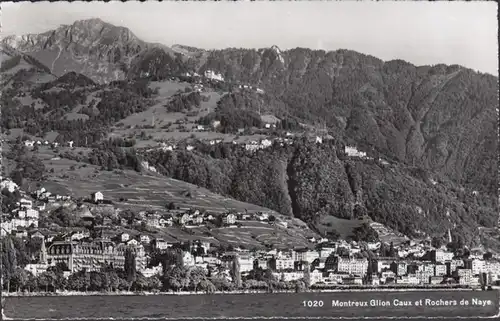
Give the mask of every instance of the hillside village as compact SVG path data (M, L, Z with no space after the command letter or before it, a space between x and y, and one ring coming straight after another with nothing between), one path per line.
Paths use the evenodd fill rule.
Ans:
M189 229L209 222L229 228L238 228L242 222L256 221L283 229L287 229L287 223L268 213L243 213L231 212L221 215L205 213L194 209L180 210L173 206L163 213L155 211L142 211L131 217L122 217L119 209L114 209L115 215L104 217L96 213L113 203L101 192L97 191L84 200L76 200L69 196L52 194L43 187L28 195L9 179L2 178L0 186L4 194L19 194L20 198L12 207L11 213L3 213L1 228L2 236L13 236L25 243L38 244L28 261L20 267L33 278L45 278L56 266L63 270L65 279L82 272L98 272L110 266L117 270L125 269L127 252L133 251L136 272L145 279L162 279L166 267L156 258L166 253L177 253L181 266L189 271L195 269L204 275L221 278L230 284L242 287L241 280L245 280L245 288L266 289L272 284L277 288L285 289L298 282L304 282L309 288L316 289L344 286L371 286L394 287L449 286L476 287L500 283L500 258L491 254L475 250L464 252L453 247L451 240L448 246L435 244L428 239L417 241L404 241L398 244L392 243L336 240L325 238L309 238L310 248L269 249L250 249L237 246L221 247L206 240L168 241L147 231L147 227L160 229L173 226ZM41 217L60 208L70 208L79 211L80 227L64 227L58 230L48 227L39 227ZM142 227L143 232L119 232L116 226L132 229ZM258 272L268 276L255 277ZM18 275L13 273L13 285ZM157 284L157 290L163 288Z
M2 209L1 233L4 254L10 258L7 279L2 286L8 291L37 290L195 290L299 290L347 287L486 287L500 282L500 257L479 247L470 249L451 237L450 228L462 224L479 229L492 224L482 218L490 204L480 198L480 191L441 182L441 176L425 177L438 171L427 166L417 178L411 176L418 170L406 155L411 146L394 139L414 128L398 129L399 119L391 105L384 103L389 116L374 113L371 107L348 120L342 106L363 105L351 97L367 98L373 104L370 92L379 93L380 102L390 100L386 93L401 86L380 87L375 83L366 83L361 88L349 78L365 69L353 68L347 74L322 58L336 75L325 84L334 91L317 92L321 80L291 79L289 72L274 76L262 58L252 61L258 68L242 81L231 79L229 71L248 72L245 68L231 68L229 58L226 66L208 65L189 72L160 49L143 63L129 66L133 72L121 81L99 85L83 74L71 72L45 84L28 81L36 68L15 73L5 82L9 87L5 100L9 104L7 142L49 157L44 161L54 167L67 160L75 162L68 166L76 181L80 170L91 172L93 180L104 171L130 178L124 171L139 166L148 174L165 175L160 168L166 164L143 160L134 165L108 161L113 157L96 157L96 163L85 159L88 151L102 156L117 147L121 152L133 150L133 161L148 153L182 151L182 155L199 156L212 147L229 146L245 157L289 147L318 145L328 151L312 161L303 154L297 172L296 181L307 181L305 185L291 188L286 177L296 155L291 153L280 171L263 161L253 168L268 166L260 181L266 181L270 172L283 180L278 187L252 182L234 189L253 189L241 197L246 202L275 209L298 190L304 194L294 198L303 202L300 215L290 209L291 218L273 211L233 209L224 205L222 212L190 206L179 206L161 193L159 206L146 197L139 197L147 209L127 208L128 196L112 194L113 188L123 192L126 184L117 183L108 188L91 181L91 192L83 197L67 186L64 196L40 176L28 193L9 178L1 177ZM353 232L309 230L305 218L299 228L296 223L305 217L308 224L326 219L325 226L346 227L331 222L344 208L335 203L354 207L363 203L363 196L366 203L384 205L363 215L350 217ZM204 171L199 181L235 184L228 176L218 175L228 169L219 164L204 167L188 157L176 172ZM257 58L266 51L281 68L290 60L307 61L307 68L316 68L306 52L302 58L294 51L282 52L275 46L254 54ZM442 71L436 65L428 80L426 73L408 81L420 88L434 88L435 78L452 80L461 71ZM430 210L435 223L445 214L447 239L427 237L420 229L428 224ZM421 151L420 158L452 169L454 164L434 157L445 152ZM418 236L411 239L399 233L387 243L389 222L394 230L405 228ZM372 66L387 83L401 76L379 68L377 62ZM255 226L272 236L266 243L248 231ZM401 203L392 202L395 190L402 194L407 188L410 192ZM354 170L347 169L358 160L377 165ZM299 234L302 242L300 246L283 241L281 234L293 238ZM242 167L232 178L239 180L241 173L258 176L250 167ZM416 202L432 200L439 206L424 210ZM114 286L107 284L113 272L124 282ZM52 179L70 179L63 166ZM321 69L295 70L293 73L318 75ZM467 215L450 214L449 207L467 209ZM373 183L366 177L359 178L355 189L355 176L378 174ZM409 223L416 217L424 217L418 229ZM188 197L203 184L181 191ZM375 144L385 143L385 153L375 152ZM399 163L405 168L389 178ZM321 167L322 163L338 163L338 167ZM171 71L165 61L180 65ZM361 73L360 79L380 79ZM424 90L418 97L435 97ZM485 136L476 136L470 142L483 141ZM153 186L142 193L157 194ZM320 184L320 179L336 170L333 174ZM282 189L287 193L265 194ZM470 106L479 100L472 95ZM387 124L378 120L393 117ZM338 52L342 62L347 53ZM426 105L417 99L414 105ZM15 70L15 56L10 62ZM226 233L222 239L213 236ZM282 82L291 82L281 89ZM322 185L317 189L308 185Z

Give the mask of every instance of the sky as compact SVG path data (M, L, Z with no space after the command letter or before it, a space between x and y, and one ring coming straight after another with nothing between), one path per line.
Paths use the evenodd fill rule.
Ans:
M81 19L98 18L115 25L126 27L144 41L161 43L167 45L182 44L207 49L232 47L245 48L262 48L276 45L283 50L299 47L328 50L348 49L371 55L383 60L402 59L416 65L457 64L480 71L498 75L498 38L497 3L492 1L484 2L429 2L425 1L391 2L312 1L276 2L130 2L34 2L2 3L1 21L2 25L2 36L44 32Z

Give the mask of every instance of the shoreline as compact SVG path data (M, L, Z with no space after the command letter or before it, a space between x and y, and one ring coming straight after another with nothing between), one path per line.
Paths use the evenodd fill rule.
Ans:
M16 292L6 293L2 293L2 297L54 297L77 296L157 296L180 295L236 295L268 294L294 293L298 294L309 293L313 294L316 293L349 292L418 292L447 291L483 291L479 288L398 288L370 288L368 289L337 289L313 290L298 292L291 290L276 290L272 292L264 290L223 291L219 291L208 293L201 291L157 292L144 291L136 292L129 291L107 292L97 292L93 291L85 292L69 291L47 292L40 292L20 293ZM498 288L493 288L493 291L498 291Z

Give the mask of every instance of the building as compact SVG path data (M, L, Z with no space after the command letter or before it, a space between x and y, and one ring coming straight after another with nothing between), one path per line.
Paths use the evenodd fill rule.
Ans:
M366 274L368 269L368 260L365 258L361 259L353 258L346 258L338 257L336 261L336 268L337 272L346 273L354 275L362 275L362 276Z
M397 277L396 282L398 284L412 285L416 285L420 283L420 279L415 275L413 274L409 274L411 275L401 276Z
M170 247L170 246L164 239L160 238L155 238L157 239L154 239L152 244L154 249L159 250L164 250Z
M126 242L130 240L130 235L127 233L121 233L120 236L120 241L122 242Z
M473 275L477 275L481 273L486 271L486 263L484 260L480 259L466 259L468 260L464 260L464 267L467 269L471 269Z
M99 191L92 194L92 199L94 203L98 203L103 201L104 199L103 193L102 193Z
M49 246L47 251L48 255L48 263L51 264L63 263L67 265L71 273L85 269L88 271L98 271L104 266L110 265L115 268L124 269L125 263L125 253L128 248L132 249L136 255L136 267L137 271L143 271L146 267L146 258L143 246L128 246L122 243L115 246L113 242L102 240L90 242L66 241L58 241L54 242Z
M462 285L467 285L471 283L471 280L473 276L472 271L471 269L463 268L458 268L455 273L459 280L459 284Z
M324 281L323 274L324 273L316 269L315 269L310 272L311 285L313 284L320 283Z
M431 260L434 262L438 262L443 263L447 261L452 260L454 255L452 252L445 251L441 249L439 249L431 251Z
M145 234L141 234L140 237L140 241L143 243L147 243L148 245L151 241L151 240L150 236Z
M442 277L446 275L447 275L447 268L445 264L439 263L435 265L434 270L434 275L437 276Z
M285 270L294 269L295 265L295 261L291 258L278 258L276 259L275 260L275 267L272 267L273 269L278 271Z
M445 264L447 268L447 275L450 276L460 267L464 267L464 261L462 260L450 260L452 261L445 262Z
M277 280L286 282L298 280L302 279L304 276L304 272L302 271L293 271L289 272L273 272L273 274Z
M227 225L232 225L236 223L236 215L231 213L230 213L223 216L223 223Z

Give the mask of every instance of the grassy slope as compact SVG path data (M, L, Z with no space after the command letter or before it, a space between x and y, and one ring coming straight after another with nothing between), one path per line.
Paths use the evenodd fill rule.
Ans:
M194 185L148 172L142 174L132 171L100 171L97 167L87 164L84 168L82 163L66 159L58 159L57 155L47 147L41 147L37 156L42 160L48 170L55 169L42 184L48 191L76 197L85 197L98 190L104 193L105 198L113 200L117 208L146 209L164 209L167 203L173 202L182 208L196 208L209 210L215 213L222 213L229 209L234 209L240 211L265 211L274 212L269 209L227 198ZM171 241L176 240L187 241L185 240L205 239L213 243L219 243L237 245L242 245L248 248L259 247L268 244L272 244L278 247L305 247L313 245L307 241L307 237L316 235L299 220L288 218L275 213L279 217L288 222L288 229L271 226L267 223L253 222L242 222L243 226L239 228L216 228L209 232L206 227L202 227L190 229L193 234L188 233L178 228L153 229L150 235L164 238ZM128 198L126 202L119 202L120 197ZM191 192L191 197L185 195L187 191ZM32 188L36 185L31 183ZM74 170L69 169L74 166ZM84 149L80 150L85 153Z

